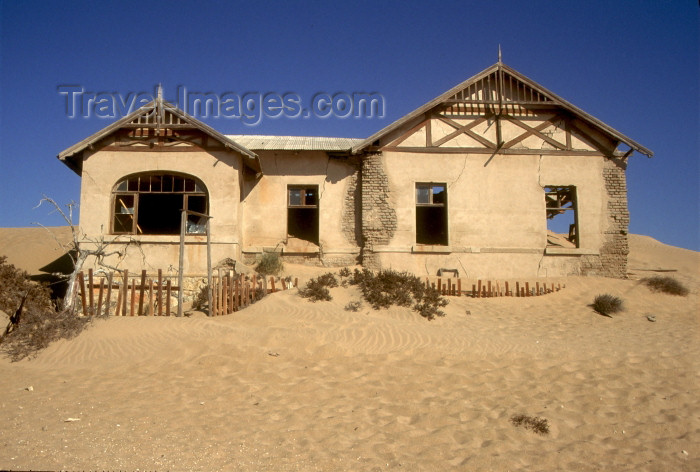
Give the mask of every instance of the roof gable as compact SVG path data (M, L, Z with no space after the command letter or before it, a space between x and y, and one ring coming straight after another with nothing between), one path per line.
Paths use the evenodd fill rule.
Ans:
M653 152L518 72L499 62L461 83L405 116L394 122L353 147L351 152L358 153L406 128L413 132L421 130L425 123L420 121L431 112L437 110L451 112L505 116L512 114L532 114L533 110L543 111L561 109L583 124L582 128L589 128L602 135L613 144L614 149L622 142L634 150L651 157ZM462 133L461 141L472 141L495 152L500 151L504 144L515 144L511 142L485 139L476 133L470 131L469 126L455 122L447 123L456 130L452 134ZM547 142L547 138L540 133L541 129L531 128L527 133L540 135ZM586 130L579 127L578 131L582 136ZM449 135L442 138L446 140L455 138ZM557 145L552 140L550 144Z
M57 157L78 174L80 174L82 161L82 152L89 148L93 148L98 142L122 129L143 129L154 130L154 135L163 135L165 130L197 130L212 138L226 149L233 150L241 154L245 165L257 172L261 172L259 160L255 153L169 103L159 97L144 106L61 152Z

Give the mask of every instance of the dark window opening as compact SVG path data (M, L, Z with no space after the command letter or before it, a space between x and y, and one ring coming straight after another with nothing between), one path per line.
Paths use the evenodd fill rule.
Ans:
M125 234L175 235L180 233L181 213L183 209L207 214L208 198L202 184L194 178L171 174L141 174L123 179L115 185L112 228L113 233ZM191 234L205 233L206 218L190 214L187 218L186 233Z
M579 237L576 192L576 188L572 186L545 186L545 198L547 225L547 247L565 247L574 248L579 247Z
M315 185L314 187L288 187L288 206L287 229L288 237L304 240L319 245L319 222L318 199L318 189Z
M165 193L158 194L150 193L143 193L139 195L138 216L138 223L143 234L154 234L175 235L180 233L181 208L183 208L183 195L179 194Z
M448 226L446 184L418 183L416 186L416 243L428 245L448 245Z

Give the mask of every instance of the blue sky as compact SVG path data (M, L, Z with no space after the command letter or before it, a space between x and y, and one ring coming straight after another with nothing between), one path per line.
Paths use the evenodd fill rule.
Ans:
M55 158L58 153L114 121L105 118L66 117L66 96L58 93L60 85L80 85L87 91L115 93L124 98L130 92L151 91L162 82L166 99L175 100L178 85L202 92L243 94L249 92L297 93L306 104L318 92L379 92L385 99L384 118L265 118L254 127L228 117L203 120L224 134L275 134L366 137L497 61L499 43L506 63L656 153L653 159L634 153L627 173L632 232L650 235L668 244L700 250L699 207L700 196L699 143L699 12L696 0L654 1L564 1L356 2L189 2L177 1L65 2L1 1L0 17L0 226L8 227L63 224L45 208L33 209L44 193L62 203L79 200L80 178Z

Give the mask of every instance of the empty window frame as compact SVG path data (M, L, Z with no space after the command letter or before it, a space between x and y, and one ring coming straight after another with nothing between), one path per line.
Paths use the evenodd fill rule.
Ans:
M447 188L445 183L416 183L416 243L427 245L448 245L448 224L447 201Z
M181 209L189 210L204 214L208 212L208 197L204 185L198 180L189 176L167 173L144 173L130 176L119 181L115 186L113 192L112 219L112 233L118 234L176 235L180 233ZM188 215L186 229L187 234L199 234L205 232L205 219L196 215Z
M295 186L288 186L287 199L287 229L288 237L304 240L319 245L319 216L318 193L318 186Z
M576 187L572 186L545 186L545 200L547 224L547 247L567 247L574 248L579 247L578 212L577 208Z

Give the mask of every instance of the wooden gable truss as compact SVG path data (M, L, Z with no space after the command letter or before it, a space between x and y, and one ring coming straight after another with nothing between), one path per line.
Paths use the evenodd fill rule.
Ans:
M652 157L652 152L503 64L499 63L466 81L377 133L353 148L354 153L377 150L412 152L515 154L561 154L574 155L601 154L612 157L622 154L616 148L622 143L630 147L627 156L635 150Z
M101 149L111 151L145 151L149 152L168 151L191 151L196 150L211 151L232 150L241 154L245 165L257 173L261 173L260 162L256 154L205 124L183 112L173 105L165 101L160 97L80 142L60 153L57 157L80 175L82 165L82 153L87 150Z

